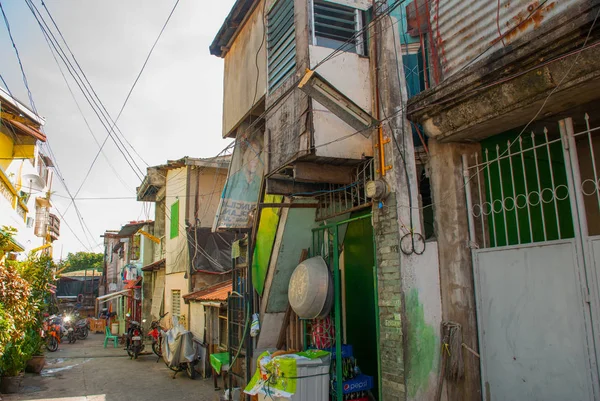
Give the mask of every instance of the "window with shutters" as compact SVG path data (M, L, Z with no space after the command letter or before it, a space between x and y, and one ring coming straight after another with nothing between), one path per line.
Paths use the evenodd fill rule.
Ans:
M294 73L296 66L296 48L294 18L294 0L278 0L271 9L267 16L267 47L268 69L268 84L269 90L274 89Z
M181 316L181 291L179 290L171 290L172 306L172 315L178 318Z
M313 0L312 6L313 10L313 17L312 21L313 33L313 44L324 47L335 49L340 48L341 51L357 53L363 55L365 54L365 33L363 32L364 20L364 13L360 10L347 6L323 0Z
M177 237L179 233L179 200L177 200L171 205L170 226L170 238L172 239Z

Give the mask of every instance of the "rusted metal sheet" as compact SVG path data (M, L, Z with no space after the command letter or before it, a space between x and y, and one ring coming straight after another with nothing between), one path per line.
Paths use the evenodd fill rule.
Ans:
M477 0L472 1L456 0L428 0L431 24L431 34L434 48L437 52L444 80L476 61L483 59L499 49L512 43L524 35L537 29L546 24L554 17L583 1L581 0Z

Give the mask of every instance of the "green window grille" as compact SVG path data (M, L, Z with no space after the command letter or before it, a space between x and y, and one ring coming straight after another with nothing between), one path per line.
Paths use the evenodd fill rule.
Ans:
M294 7L293 0L278 0L268 13L267 20L267 43L268 65L268 86L270 90L275 88L282 83L290 76L294 73L296 66L296 51L294 17Z
M171 206L170 232L170 238L172 239L178 236L179 232L179 200L176 200Z

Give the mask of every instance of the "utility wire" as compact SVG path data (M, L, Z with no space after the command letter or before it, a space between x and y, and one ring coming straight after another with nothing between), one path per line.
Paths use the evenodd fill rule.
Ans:
M112 129L116 128L121 135L123 139L146 166L148 166L148 164L136 150L134 146L129 142L125 136L121 131L117 125L117 120L119 119L121 112L114 121L108 111L100 99L87 77L87 76L77 60L74 54L65 39L60 29L54 19L50 11L47 7L45 2L42 0L41 2L48 15L61 38L74 61L77 66L81 72L85 80L92 91L92 92L101 105L103 111L113 124Z
M9 22L6 15L1 2L0 3L0 10L2 13L5 24L7 28L12 45L15 51L20 68L24 84L27 90L31 106L33 110L36 115L38 114L28 82L19 52L13 37ZM59 168L55 157L53 157L55 165L55 170L56 174L60 179L68 193L70 193L63 178ZM84 227L83 220L80 213L76 207L76 211L83 231L87 240L87 235ZM51 149L48 144L49 151L53 153Z
M37 112L30 88L28 82L21 59L19 52L13 37L9 22L6 15L1 1L0 2L0 10L2 14L5 25L6 26L11 43L16 55L21 72L23 82L26 88L31 107L32 107L33 111L37 114ZM2 79L2 80L6 86L4 79Z
M112 135L112 131L108 126L112 120L103 113L104 108L100 99L94 97L92 93L93 89L88 88L77 70L70 61L64 50L60 45L58 41L41 14L31 0L25 0L29 8L43 33L48 39L52 46L63 62L72 76L96 115L108 133L103 143L102 148L110 137L131 168L135 175L141 180L144 173L141 168L137 165L131 155L117 135ZM86 80L91 88L92 85Z

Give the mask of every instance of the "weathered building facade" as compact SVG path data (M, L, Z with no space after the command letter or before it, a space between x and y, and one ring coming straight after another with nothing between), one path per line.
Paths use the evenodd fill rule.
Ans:
M597 167L598 91L600 64L598 54L600 3L596 1L511 1L466 3L444 0L416 2L422 6L420 19L415 16L415 30L429 38L428 67L430 88L409 101L407 109L410 121L420 125L428 138L430 175L435 226L438 239L443 320L460 323L463 339L464 375L446 381L449 399L500 399L591 400L600 398L598 373L599 303L599 268L597 262L598 171Z
M225 59L224 108L224 136L236 138L236 150L254 144L241 168L230 168L229 177L246 169L255 180L262 179L245 213L245 227L250 227L250 300L261 317L262 332L254 345L255 353L267 349L297 346L326 348L351 343L363 373L374 378L373 394L379 399L436 399L441 343L441 308L437 244L431 233L426 235L426 218L419 208L430 197L421 190L425 181L423 156L417 165L416 156L424 153L425 143L413 143L413 131L403 112L409 95L422 90L424 74L419 71L420 39L409 39L405 8L367 1L331 1L281 0L277 1L237 1L213 43L210 52ZM336 330L325 341L313 335L325 326L320 318L303 324L289 311L288 287L293 270L304 258L320 256L327 262L334 280L336 305L328 316ZM221 213L231 206L224 191ZM304 324L308 335L305 339L297 333ZM252 168L251 159L259 159L259 168ZM341 378L341 371L334 371L331 378ZM240 185L233 179L225 187ZM217 221L215 228L228 228Z

